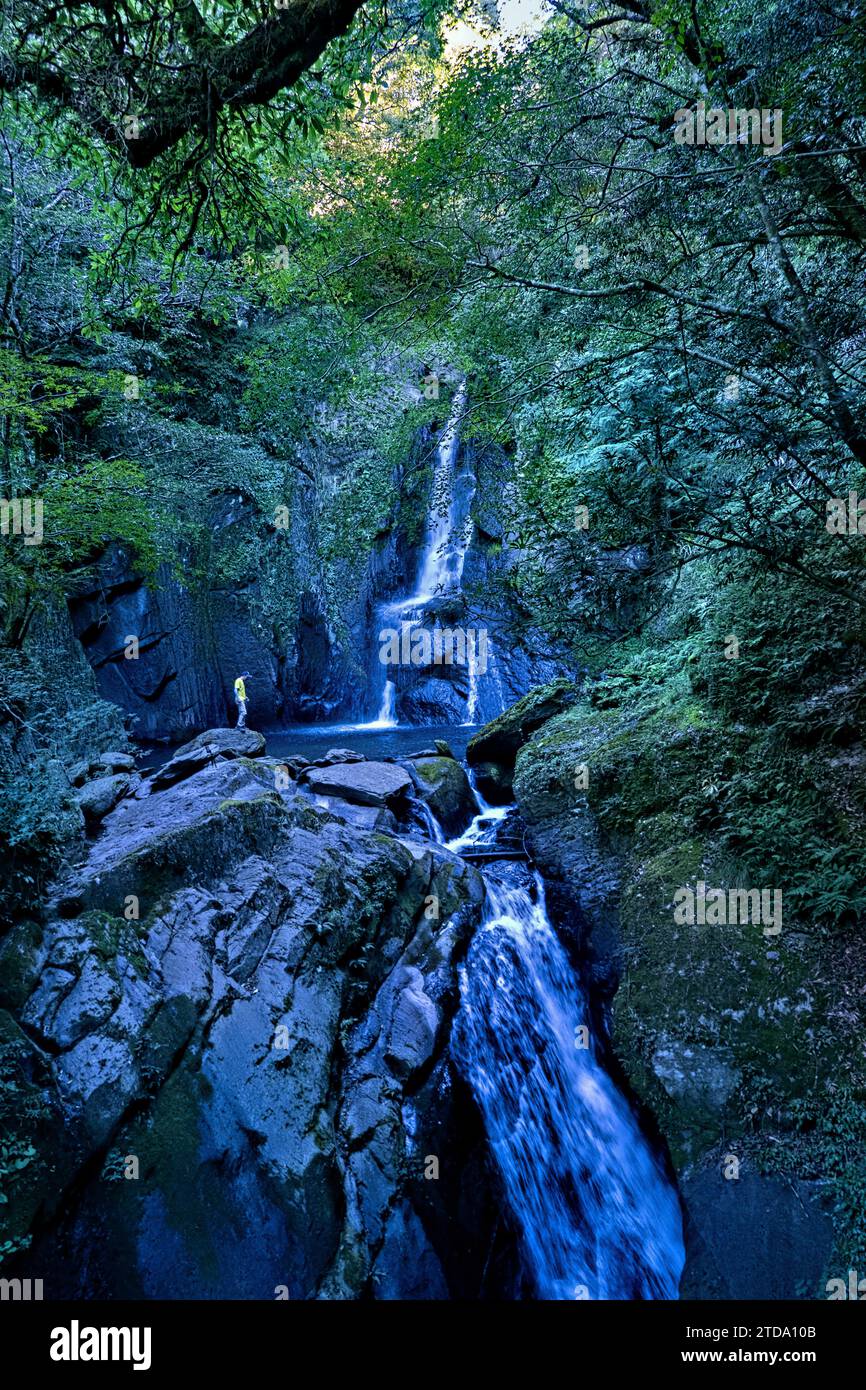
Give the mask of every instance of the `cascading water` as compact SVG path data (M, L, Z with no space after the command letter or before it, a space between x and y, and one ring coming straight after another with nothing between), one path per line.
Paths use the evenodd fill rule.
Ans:
M398 722L396 716L396 687L394 681L386 680L383 689L379 711L375 720L350 726L360 731L366 731L385 730L397 727Z
M481 810L464 834L446 846L455 853L472 849L480 862L487 847L510 857L484 869L488 905L461 972L461 1004L453 1036L454 1055L475 1094L538 1297L545 1299L675 1299L684 1258L679 1203L626 1102L602 1068L592 1043L589 1002L549 921L541 878L520 861L517 846L508 843L507 828L515 807L488 807L472 782ZM471 502L475 481L469 474L455 479L459 423L465 404L465 385L460 384L438 444L425 544L414 595L379 607L381 627L408 629L409 640L437 610L436 600L453 594L459 603L465 556L472 534ZM480 710L480 675L474 642L468 643L466 723L474 723ZM367 729L389 729L396 725L397 689L384 666L379 715ZM428 806L417 814L425 834L441 844L444 837ZM506 705L489 637L485 649L500 709Z
M408 607L421 607L438 594L456 592L461 585L466 550L471 539L471 521L459 528L455 526L455 504L454 467L459 439L459 426L466 400L466 384L461 382L454 394L451 410L437 447L437 460L433 479L424 550L414 597L407 600Z
M381 604L377 611L379 642L385 632L399 631L403 650L411 651L415 634L430 623L428 608L434 613L436 600L461 593L465 557L473 535L471 507L477 481L471 471L456 472L460 424L466 404L466 384L462 381L455 391L446 423L439 437L426 526L424 548L419 566L414 595ZM485 630L482 643L474 630L465 636L465 657L468 685L465 724L475 723L479 709L479 681L489 661L494 672L500 712L505 706L489 634ZM396 724L396 689L390 705L387 687L395 685L387 676L388 666L383 665L384 684L378 718L374 723L386 727ZM433 631L440 630L438 616L434 621ZM484 659L479 663L479 645Z
M527 1265L541 1299L675 1299L684 1258L679 1204L626 1103L600 1065L592 1045L588 1001L547 918L542 880L522 865L510 863L486 869L487 911L471 945L461 976L461 1007L454 1034L454 1053L474 1092L484 1118L487 1135L522 1241ZM455 850L492 843L514 808L493 808L483 807L465 834L448 845Z

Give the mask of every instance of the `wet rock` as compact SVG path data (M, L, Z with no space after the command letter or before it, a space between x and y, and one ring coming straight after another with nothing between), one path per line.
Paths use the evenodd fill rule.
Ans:
M329 768L313 768L304 772L303 779L315 793L338 797L361 806L390 807L403 803L412 786L412 779L404 769L390 764L366 761L361 763L342 764Z
M130 777L126 774L120 773L115 775L104 776L86 783L77 795L78 804L87 822L91 826L101 821L130 789Z
M260 733L250 729L212 729L198 736L178 749L171 759L154 774L150 783L152 791L159 791L216 762L246 757L262 756L265 751L265 737Z
M429 806L448 838L452 838L460 833L479 810L463 766L452 758L435 755L431 757L416 757L408 766L419 795Z
M364 755L354 750L334 748L327 751L322 758L314 760L311 765L315 767L327 767L335 764L365 762Z
M517 752L528 740L532 733L548 720L574 704L579 694L576 686L571 680L559 679L546 685L534 688L508 710L488 724L473 737L467 748L467 761L473 766L483 763L499 764L505 768L513 767Z
M135 718L136 735L146 739L181 739L205 727L217 725L233 714L232 683L241 670L250 670L248 716L253 722L275 721L282 715L283 695L279 687L279 653L274 642L264 643L246 604L260 583L257 547L251 544L253 507L234 496L214 496L207 528L210 545L237 545L240 534L249 542L239 552L246 556L250 570L233 589L221 582L211 590L196 584L196 593L184 587L171 564L161 565L154 583L148 583L135 569L134 554L123 546L109 546L96 571L87 573L69 603L72 625L95 672L100 693ZM123 659L129 633L146 634L135 662ZM233 457L247 446L232 440Z
M280 769L285 769L285 771L292 779L298 779L301 773L306 767L310 766L309 760L300 755L291 755L283 760L271 760L269 765L272 766L275 772Z
M386 1059L398 1073L408 1076L426 1062L432 1054L439 1020L435 1006L423 990L423 977L417 969L407 966L404 979L395 1000L385 1052Z
M452 667L444 666L435 669L449 672L449 676L421 674L409 689L401 690L399 701L401 717L419 725L448 723L459 724L465 719L468 695L468 679L466 666L456 665Z
M381 1248L378 1253L373 1270L373 1278L378 1297L390 1300L445 1300L449 1298L449 1290L440 1262L430 1246L418 1216L409 1203L403 1201L389 1215Z
M486 1259L446 1263L452 1242L484 1252L492 1238L487 1224L496 1218L493 1200L464 1206L457 1181L435 1196L441 1217L434 1244L418 1214L422 1198L412 1155L417 1082L435 1071L436 1085L424 1087L424 1122L433 1131L448 1130L455 1175L461 1167L460 1129L479 1135L460 1118L450 1119L448 1036L458 1001L457 963L480 916L485 891L477 871L441 846L381 833L383 807L341 803L353 824L316 804L316 791L275 793L272 767L238 757L205 768L144 801L126 800L108 815L84 865L69 871L64 897L79 915L53 917L41 929L20 927L3 944L3 961L14 963L19 979L10 994L35 1044L20 1034L20 1049L38 1059L45 1121L69 1146L41 1174L36 1195L12 1183L7 1214L22 1235L38 1208L43 1225L21 1265L58 1271L51 1291L60 1296L272 1298L280 1285L293 1297L447 1297L454 1285L476 1297L486 1276ZM373 778L377 796L402 796L412 783L404 770L391 764L341 763L314 775ZM138 1182L111 1181L110 1173L131 1153L141 1162ZM81 1253L75 1262L58 1258L69 1247ZM62 1189L74 1194L55 1214ZM137 915L125 918L131 892Z
M479 792L484 799L494 805L508 805L514 800L513 787L513 774L511 769L494 762L481 762L474 767L475 779Z
M358 829L371 831L375 830L387 833L396 833L399 824L393 813L385 808L351 803L339 797L316 794L315 799L316 808L326 811L333 818Z

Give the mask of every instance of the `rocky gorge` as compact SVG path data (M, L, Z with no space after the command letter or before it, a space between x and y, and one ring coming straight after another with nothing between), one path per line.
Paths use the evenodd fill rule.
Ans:
M443 425L435 442L440 471L427 472L427 524L400 563L409 474L355 606L360 666L309 623L294 632L294 667L335 701L308 706L272 651L257 665L249 631L204 597L199 630L216 656L206 664L191 624L191 593L177 579L129 580L119 551L105 553L91 599L79 591L50 629L35 624L29 641L44 645L47 629L101 713L96 733L66 738L65 766L53 765L66 822L64 860L45 884L43 904L12 926L0 944L4 1113L17 1116L1 1219L11 1276L55 1270L50 1297L416 1299L810 1297L839 1257L831 1193L810 1175L809 1139L780 1173L768 1161L768 1145L791 1142L797 1095L796 1071L776 1072L790 1099L762 1116L764 1057L796 1055L824 988L803 937L776 946L742 931L735 946L671 929L670 900L683 882L728 871L685 791L707 747L703 715L688 701L663 717L635 711L618 682L564 675L565 662L495 638L499 658L484 683L463 665L395 671L388 710L380 697L390 673L374 660L378 624L392 619L412 634L463 620L514 625L516 613L471 584L496 519L479 522L484 450L467 454ZM227 709L226 676L249 659L252 721L274 731L210 727L156 755L154 744ZM378 720L322 724L332 747L280 728L280 714L371 713L367 690L381 707ZM148 632L163 604L169 632L127 662L121 628ZM172 652L199 684L158 677L146 698L144 685ZM466 768L441 733L467 728ZM32 748L26 733L6 751L22 767ZM353 746L362 733L382 750L368 755ZM750 1007L739 1004L743 973L750 977ZM481 728L467 716L486 710L496 716ZM389 744L401 727L414 746ZM579 1096L600 1097L582 1113Z
M866 755L866 600L861 497L866 496L864 16L859 7L770 0L757 11L695 0L600 4L305 0L305 5L26 2L0 19L0 1301L37 1281L46 1301L158 1301L716 1303L857 1298L866 1286ZM604 1324L684 1327L691 1312L668 1307L573 1311L607 1358L621 1353Z

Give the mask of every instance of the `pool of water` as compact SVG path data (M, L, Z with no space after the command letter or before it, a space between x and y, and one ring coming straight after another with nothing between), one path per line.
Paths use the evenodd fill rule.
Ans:
M346 724L320 724L264 730L268 756L286 758L294 754L315 760L333 748L347 748L362 754L369 759L405 756L432 746L436 739L445 739L457 759L463 759L467 744L481 725L416 726L404 725L377 728ZM150 745L144 747L138 763L143 770L153 770L169 760L176 748Z

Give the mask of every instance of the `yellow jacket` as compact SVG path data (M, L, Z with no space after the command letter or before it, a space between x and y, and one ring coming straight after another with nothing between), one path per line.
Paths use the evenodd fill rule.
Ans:
M234 681L234 688L236 700L242 701L246 701L246 697L245 684L243 678L239 677Z

